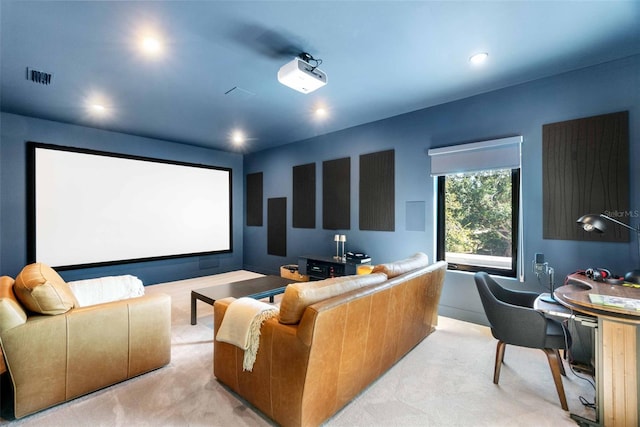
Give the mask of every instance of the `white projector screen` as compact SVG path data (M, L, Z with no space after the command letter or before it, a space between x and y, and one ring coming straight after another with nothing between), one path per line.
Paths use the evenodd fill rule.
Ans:
M228 252L232 252L231 169L116 154L29 142L30 167L29 200L29 262L42 262L59 269L67 269L148 260Z

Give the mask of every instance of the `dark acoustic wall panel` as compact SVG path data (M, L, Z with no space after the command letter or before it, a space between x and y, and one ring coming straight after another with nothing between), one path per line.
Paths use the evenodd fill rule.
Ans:
M263 226L263 172L247 174L246 179L246 226Z
M316 164L312 163L293 167L293 218L292 220L294 228L315 228L316 224Z
M267 251L269 255L286 256L287 254L287 234L286 211L286 198L268 198Z
M332 230L341 229L345 230L350 229L350 157L323 162L323 228Z
M360 160L359 211L359 228L362 230L395 231L395 150L388 150L379 152L361 155Z
M576 220L581 216L588 213L599 214L605 212L628 225L630 213L629 208L629 139L628 112L621 112L550 124L543 125L543 238L548 239L607 241L625 242L629 241L629 234L627 230L611 222L607 222L608 230L604 233L586 232L576 225Z

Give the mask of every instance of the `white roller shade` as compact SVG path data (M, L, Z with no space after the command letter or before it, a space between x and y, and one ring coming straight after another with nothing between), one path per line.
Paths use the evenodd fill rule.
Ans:
M484 170L520 168L520 164L522 136L515 136L506 138L470 143L431 149L427 150L431 160L431 175L436 176Z

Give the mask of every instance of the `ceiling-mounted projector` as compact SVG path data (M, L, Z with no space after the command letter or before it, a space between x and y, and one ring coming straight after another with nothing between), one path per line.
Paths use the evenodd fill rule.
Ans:
M312 66L307 62L297 57L281 67L278 72L278 81L283 84L297 91L307 94L327 84L327 75L316 67Z

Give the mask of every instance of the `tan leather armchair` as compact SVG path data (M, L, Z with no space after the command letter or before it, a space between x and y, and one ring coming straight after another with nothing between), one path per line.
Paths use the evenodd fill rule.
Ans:
M171 298L167 295L157 294L83 307L74 307L63 313L54 315L38 314L25 309L26 317L23 323L20 316L14 316L14 322L8 317L0 314L0 341L7 366L13 399L13 414L2 414L19 418L125 380L168 364L171 357ZM0 281L5 294L0 297L1 305L11 305L15 312L19 308L12 289L13 279L5 276ZM4 407L8 396L2 395Z

